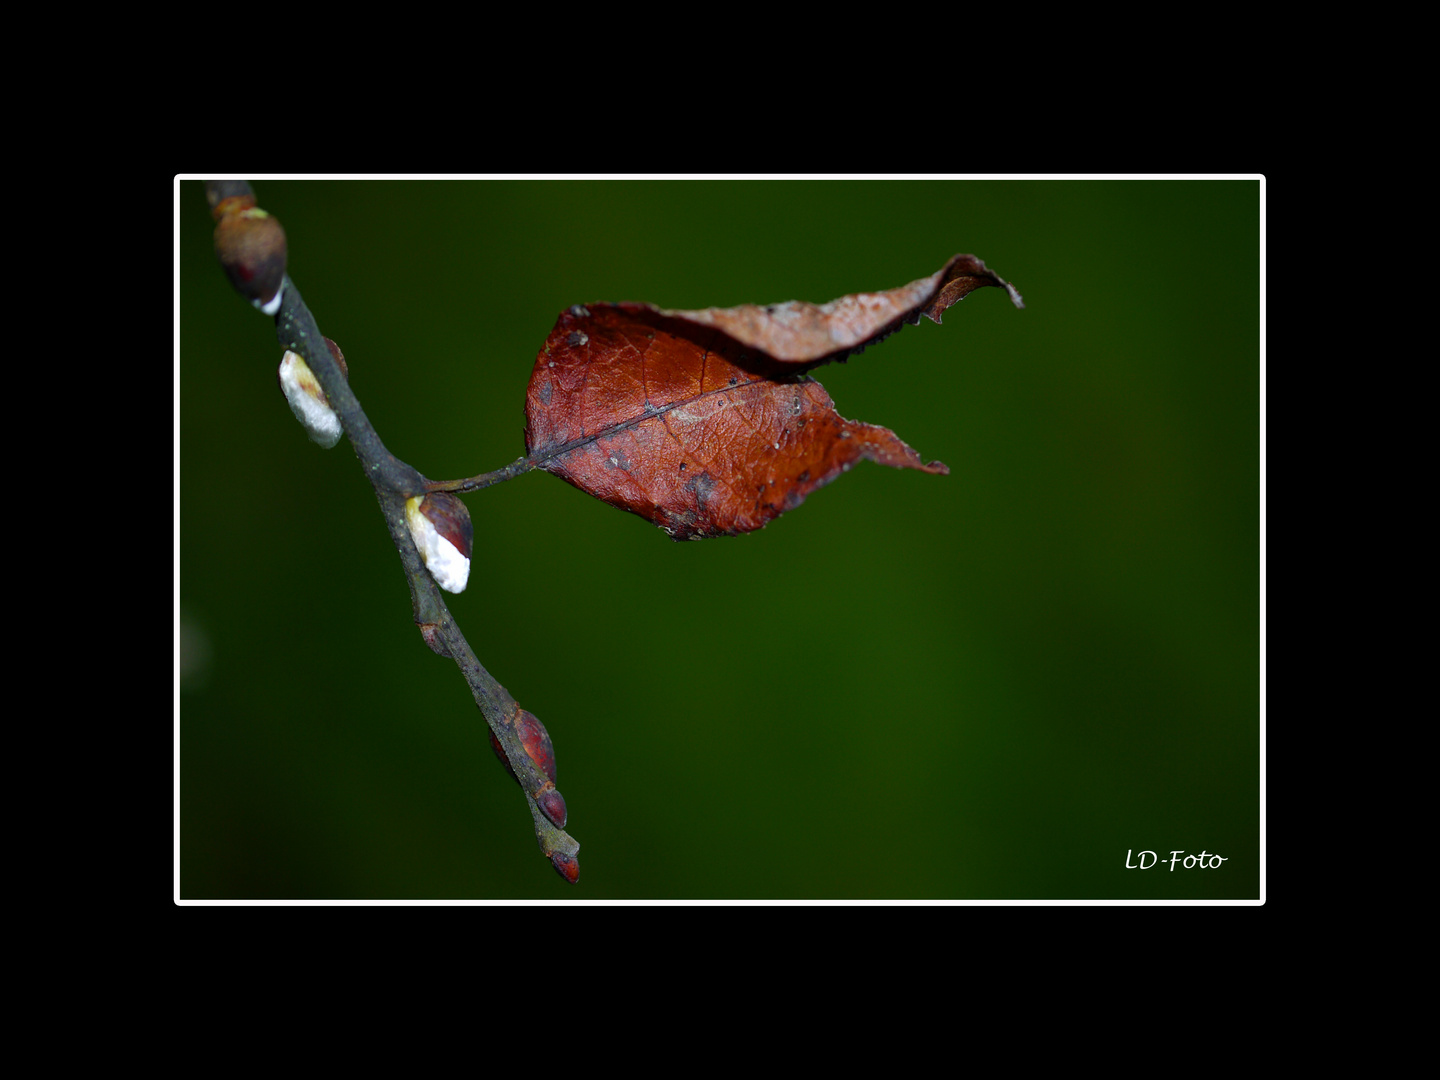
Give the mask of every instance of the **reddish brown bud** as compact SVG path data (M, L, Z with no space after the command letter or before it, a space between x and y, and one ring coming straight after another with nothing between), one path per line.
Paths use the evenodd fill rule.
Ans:
M544 726L535 716L524 709L519 709L515 724L516 732L527 754L538 768L548 776L552 783L556 781L556 765L552 741Z
M559 852L553 852L550 857L552 864L558 873L570 884L576 884L578 880L578 861L572 856Z
M564 828L567 820L567 811L564 799L551 783L536 796L536 802L542 812L557 828Z
M223 212L215 231L214 240L216 253L233 287L256 306L272 316L279 309L281 289L286 269L286 238L278 220L253 205L253 197L232 197L215 208L215 213L222 213L222 208L231 207L231 212ZM252 203L248 208L239 208L246 198Z

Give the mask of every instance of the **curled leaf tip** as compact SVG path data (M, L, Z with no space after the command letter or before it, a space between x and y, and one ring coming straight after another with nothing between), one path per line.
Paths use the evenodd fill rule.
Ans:
M932 291L929 299L920 305L917 310L938 324L942 322L941 316L944 311L977 288L989 286L1004 288L1016 308L1024 308L1023 300L1014 286L986 267L985 263L974 255L957 254L931 278L912 283L912 288L926 282L931 283Z

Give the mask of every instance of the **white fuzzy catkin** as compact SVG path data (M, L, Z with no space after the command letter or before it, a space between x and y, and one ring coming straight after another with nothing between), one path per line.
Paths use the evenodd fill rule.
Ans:
M284 354L279 370L281 387L294 414L304 427L313 441L326 449L335 447L344 431L336 413L327 405L317 379L303 359L291 350Z
M427 568L442 589L457 594L463 592L468 582L470 559L460 552L451 541L443 537L419 509L424 497L412 497L406 503L406 515L412 538Z

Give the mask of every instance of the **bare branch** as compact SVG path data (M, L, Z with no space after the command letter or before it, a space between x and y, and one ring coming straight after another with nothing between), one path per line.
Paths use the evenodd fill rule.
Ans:
M527 748L516 725L523 712L505 688L483 667L464 638L414 543L406 517L406 499L438 491L474 491L528 471L534 464L523 458L502 469L463 481L435 483L388 451L373 428L298 289L284 272L285 240L276 222L256 206L253 191L246 181L208 181L206 198L217 221L217 252L235 288L253 304L274 316L280 346L301 356L316 377L372 485L410 587L414 619L430 649L456 662L528 803L541 850L564 879L573 883L578 879L577 842L563 830L564 807L551 777Z

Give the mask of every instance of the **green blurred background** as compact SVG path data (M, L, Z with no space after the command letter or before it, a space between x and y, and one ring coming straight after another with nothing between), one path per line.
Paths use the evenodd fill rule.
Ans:
M642 300L677 309L833 297L903 285L970 251L1019 287L1026 310L989 288L848 362L815 371L844 416L884 425L952 474L940 478L863 463L757 534L685 544L540 472L466 498L476 525L472 583L450 606L481 661L551 732L582 871L570 888L540 856L523 798L490 753L484 723L454 665L430 653L412 623L407 586L372 494L346 441L328 453L310 443L277 390L274 324L232 293L212 253L212 224L200 182L179 183L180 892L181 898L1252 899L1260 890L1260 186L1258 181L733 181L345 182L255 180L258 199L287 229L290 272L325 332L343 346L358 396L390 450L435 479L495 469L522 454L523 396L535 355L560 311L574 302ZM1126 870L1127 851L1222 854L1221 868Z

